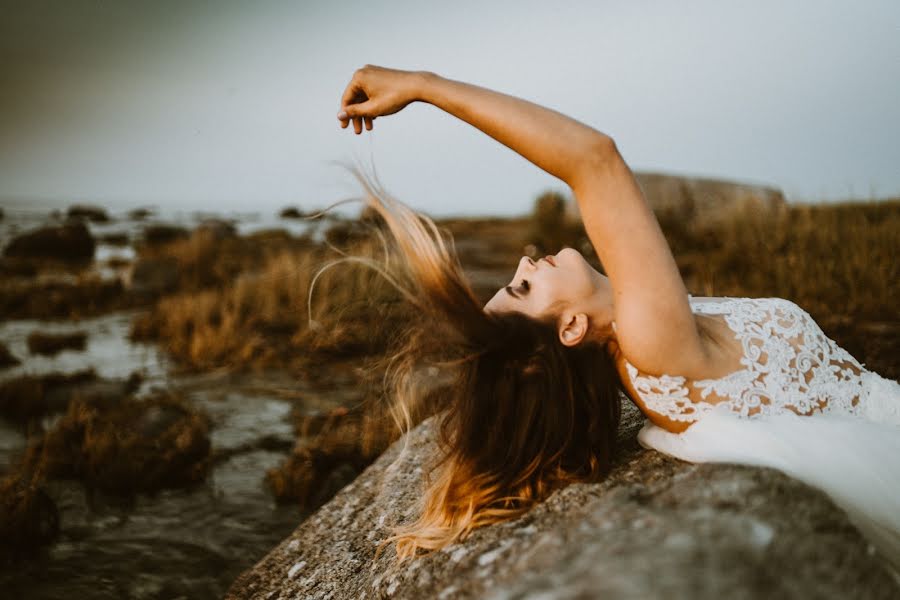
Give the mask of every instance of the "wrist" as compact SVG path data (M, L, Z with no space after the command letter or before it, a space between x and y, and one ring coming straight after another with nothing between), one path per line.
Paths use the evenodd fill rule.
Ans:
M413 81L413 95L414 101L418 101L427 103L431 103L432 93L433 88L441 78L435 73L428 71L417 71L412 73Z

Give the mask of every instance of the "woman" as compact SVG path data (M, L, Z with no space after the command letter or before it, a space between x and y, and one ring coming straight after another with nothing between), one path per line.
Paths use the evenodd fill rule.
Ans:
M789 301L776 298L693 298L688 294L665 238L634 177L610 137L560 113L511 96L425 72L400 71L368 65L356 72L343 94L338 118L343 129L352 124L356 134L373 129L375 118L396 113L413 101L427 102L472 125L569 185L577 200L586 231L607 273L601 275L572 248L539 260L522 259L511 282L481 306L463 276L452 247L430 220L413 212L360 174L371 205L389 225L399 258L384 272L421 311L403 350L394 357L390 372L400 415L411 424L423 401L434 397L421 368L438 363L454 377L440 398L442 455L425 493L421 516L394 536L400 558L447 546L479 526L519 516L559 487L574 481L597 481L610 469L621 389L649 419L638 438L643 445L691 461L741 462L778 468L827 491L897 569L900 563L900 385L868 371L822 332L805 311Z

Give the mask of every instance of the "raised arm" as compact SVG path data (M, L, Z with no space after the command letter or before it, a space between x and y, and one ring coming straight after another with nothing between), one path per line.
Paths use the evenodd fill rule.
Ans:
M353 120L356 133L374 127L370 119L398 111L411 101L427 102L472 125L570 186L579 205L587 234L603 264L613 289L618 342L623 354L640 370L652 373L675 372L687 375L702 368L704 353L687 298L687 292L665 238L632 173L609 136L560 113L525 100L474 85L444 78L430 72L409 72L370 66L358 70L345 91L339 117L344 128Z

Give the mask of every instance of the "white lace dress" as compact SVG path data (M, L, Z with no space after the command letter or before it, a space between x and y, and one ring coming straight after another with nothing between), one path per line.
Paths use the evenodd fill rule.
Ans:
M690 462L728 462L773 467L824 491L839 505L893 568L896 576L900 571L900 384L870 371L823 333L808 313L792 302L781 298L727 298L705 301L690 297L693 313L721 315L743 347L742 368L718 379L688 380L679 376L641 374L629 363L625 364L633 385L649 409L673 420L693 423L685 432L675 435L647 421L637 438L642 445Z

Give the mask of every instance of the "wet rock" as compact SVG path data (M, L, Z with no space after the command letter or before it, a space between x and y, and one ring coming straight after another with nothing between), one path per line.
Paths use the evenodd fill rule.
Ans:
M292 219L296 219L303 218L305 215L298 207L294 206L283 207L279 213L280 218Z
M82 351L86 348L87 333L83 331L78 331L70 333L56 334L35 331L28 335L27 342L29 352L33 354L54 355L62 351L68 349Z
M101 241L112 246L125 246L129 245L130 241L129 235L124 232L110 232L98 237Z
M819 597L896 598L896 585L848 519L825 495L774 470L732 465L692 465L638 447L634 438L643 418L630 407L625 413L617 463L609 477L601 483L569 485L519 519L478 529L467 540L427 556L397 565L392 545L376 556L376 550L395 525L412 520L421 493L424 471L435 451L435 420L426 421L393 447L231 586L228 598L594 598L636 598Z
M106 264L109 268L119 270L123 270L131 265L132 261L126 258L113 256L106 260Z
M144 207L139 207L128 212L128 218L132 220L143 220L154 214L154 212L152 209Z
M0 342L0 368L6 368L18 365L22 362L12 354L4 343Z
M144 227L142 234L142 240L147 245L154 246L166 244L178 240L188 238L190 234L189 230L181 226L157 223Z
M48 259L73 262L88 261L93 258L96 243L84 223L78 222L55 226L44 227L15 237L4 250L4 256L37 259Z
M39 269L34 260L10 257L0 257L0 277L5 278L10 278L21 277L28 278L36 276Z
M173 290L178 287L179 279L179 263L176 257L162 256L152 257L143 257L136 260L126 272L124 278L124 283L129 291L141 295L156 296Z
M101 223L109 222L109 218L106 210L99 206L79 204L70 206L67 211L67 217L73 219L83 219L94 222Z
M26 375L14 378L0 383L0 416L10 421L24 426L34 420L53 414L65 412L73 401L78 400L94 406L110 406L119 403L140 386L140 377L136 374L125 380L119 380L98 378L93 369L67 374L56 373L40 376Z
M8 281L0 287L0 319L9 318L60 319L85 317L131 306L132 299L126 296L123 284L119 279L111 280L92 275L87 277Z
M39 442L28 449L24 462L26 470L43 473L48 478L78 479L90 487L125 496L167 488L187 486L202 481L206 476L210 462L209 420L174 397L161 397L137 401L131 400L106 406L98 406L81 401L71 403L66 415Z
M59 532L59 514L54 502L34 478L17 475L10 475L0 480L0 565L6 565L31 556L55 539Z

